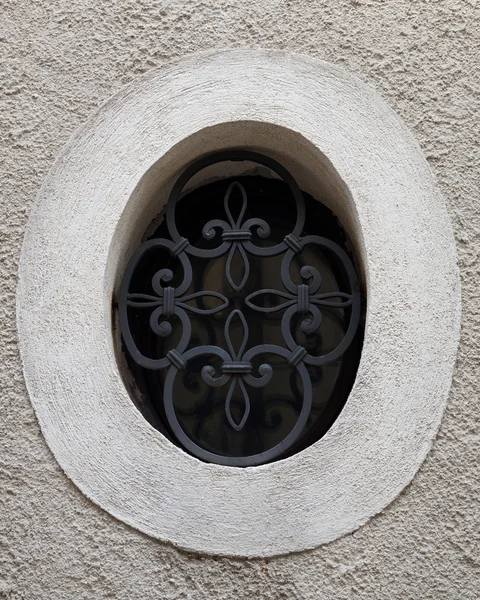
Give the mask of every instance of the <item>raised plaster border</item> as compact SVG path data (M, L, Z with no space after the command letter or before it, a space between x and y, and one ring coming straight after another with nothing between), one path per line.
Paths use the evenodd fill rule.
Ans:
M64 471L88 497L117 518L154 537L193 551L234 556L269 556L316 547L353 530L390 503L411 480L427 454L440 423L450 387L459 334L460 318L459 278L451 225L427 164L411 135L375 92L339 68L310 58L272 51L233 50L195 55L169 63L118 93L74 135L46 179L30 217L21 258L18 292L18 330L26 383L45 438ZM270 465L243 469L202 463L174 446L146 422L132 403L120 373L112 337L112 298L124 260L152 213L146 210L188 162L206 151L241 145L262 151L288 164L304 189L317 180L324 201L333 203L360 254L369 298L364 346L357 378L344 410L325 437L301 453Z

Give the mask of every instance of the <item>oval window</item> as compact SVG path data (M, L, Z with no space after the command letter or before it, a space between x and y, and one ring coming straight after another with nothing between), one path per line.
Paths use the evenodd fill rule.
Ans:
M170 440L201 460L232 466L252 466L288 457L320 439L332 425L345 403L352 386L360 358L362 299L352 257L346 250L346 235L331 211L300 189L288 171L271 159L253 152L233 151L213 154L192 164L177 180L154 232L134 253L124 273L119 302L121 332L127 361L137 387L136 402L146 419ZM207 181L193 190L182 192L190 180L204 169L216 164L232 162L245 164L245 170L238 175Z

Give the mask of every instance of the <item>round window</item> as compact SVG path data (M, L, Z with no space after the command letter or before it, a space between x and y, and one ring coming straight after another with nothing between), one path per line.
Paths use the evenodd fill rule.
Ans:
M244 151L213 154L189 167L175 183L165 210L152 236L137 249L125 270L119 304L121 331L128 362L142 400L136 403L149 422L175 443L202 460L233 466L251 466L290 456L321 438L338 416L349 394L359 363L362 333L359 327L361 299L356 273L345 247L345 235L335 216L321 203L301 192L291 175L280 164L264 156ZM196 174L214 164L230 161L268 168L267 177L251 169L245 174L208 182L182 195L184 188Z

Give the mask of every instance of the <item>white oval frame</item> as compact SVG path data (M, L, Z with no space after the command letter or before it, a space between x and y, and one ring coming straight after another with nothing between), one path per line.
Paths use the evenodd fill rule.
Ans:
M234 556L269 556L316 547L353 530L387 506L412 479L425 457L437 432L450 387L460 329L460 290L454 242L448 216L418 145L395 115L371 89L336 67L310 58L271 51L235 50L195 55L167 64L115 96L72 138L45 181L29 220L21 258L17 301L19 340L28 390L46 440L63 470L88 497L114 516L149 535L193 551ZM242 469L202 463L176 447L148 424L132 403L120 373L113 342L111 301L122 266L152 217L152 203L172 182L189 161L210 150L240 146L265 152L290 168L302 187L333 206L357 247L369 292L364 346L358 375L344 410L325 437L296 456L267 465Z

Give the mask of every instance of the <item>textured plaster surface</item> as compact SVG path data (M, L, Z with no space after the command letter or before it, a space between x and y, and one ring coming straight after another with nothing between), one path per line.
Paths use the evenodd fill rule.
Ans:
M424 459L436 433L449 392L458 343L460 300L455 246L446 211L434 187L428 166L411 135L376 94L343 70L309 57L276 51L239 49L196 54L165 65L115 96L71 140L42 185L35 208L31 211L22 252L17 296L19 344L27 387L46 440L60 465L85 494L116 517L150 535L188 550L229 556L266 557L314 548L352 531L388 505L410 481ZM175 176L193 159L205 153L236 146L260 150L288 165L302 187L328 203L348 229L362 263L368 296L366 326L359 369L346 406L322 440L289 459L254 468L236 469L194 460L150 426L134 407L120 376L112 340L112 295L136 242L159 211Z
M194 3L119 2L112 3L6 2L2 8L2 143L4 151L1 175L2 205L2 393L0 465L1 489L0 598L328 598L474 599L478 597L478 423L478 311L479 185L478 119L480 86L478 81L479 11L473 2L334 2ZM192 556L152 540L118 522L89 502L63 474L44 443L25 390L16 344L14 296L19 252L28 212L43 179L66 140L94 108L129 80L166 60L195 50L238 45L288 49L339 63L375 87L415 133L444 194L455 229L463 287L463 332L452 392L439 435L426 462L407 490L391 506L358 531L316 551L274 559L245 561Z

